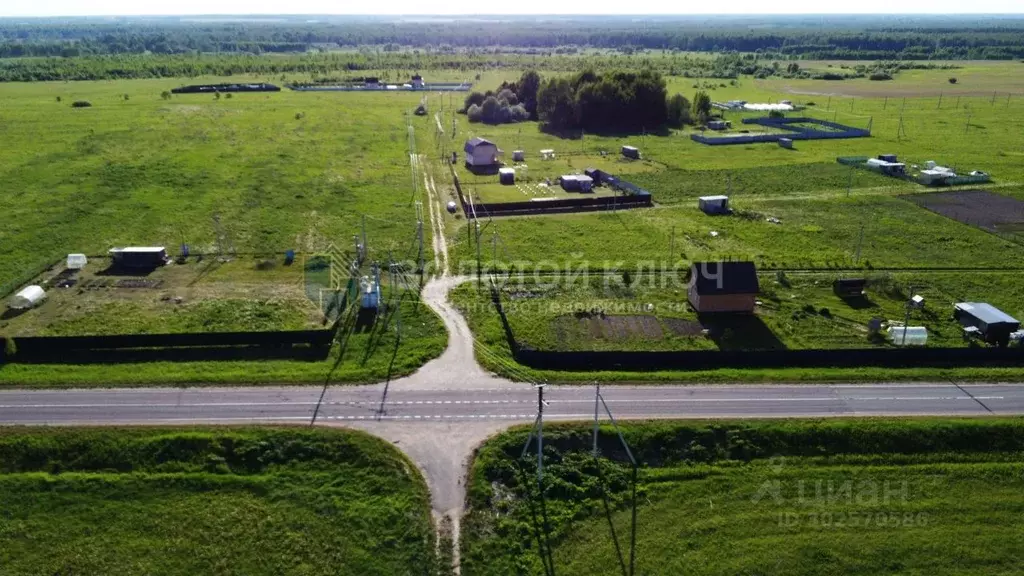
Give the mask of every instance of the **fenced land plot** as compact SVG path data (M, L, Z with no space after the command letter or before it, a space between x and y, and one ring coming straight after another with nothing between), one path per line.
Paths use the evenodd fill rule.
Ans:
M77 336L94 335L298 330L321 328L325 322L317 304L306 297L303 281L303 267L299 262L285 267L279 258L238 258L224 263L212 256L199 261L194 257L183 263L173 263L148 271L114 270L107 258L93 258L83 271L64 270L63 262L45 272L33 282L44 287L48 295L39 307L21 312L7 310L0 321L6 333L16 336Z

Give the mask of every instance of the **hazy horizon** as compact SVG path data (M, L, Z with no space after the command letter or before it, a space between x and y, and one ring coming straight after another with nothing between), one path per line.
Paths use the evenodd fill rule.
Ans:
M855 4L837 3L832 5L810 0L794 0L773 4L751 0L735 0L731 2L700 5L680 11L677 4L659 0L627 4L605 0L563 0L557 3L541 0L522 0L515 5L496 4L492 10L473 0L451 0L440 7L410 0L393 0L382 4L338 2L327 0L294 0L286 3L263 0L180 0L171 7L153 4L145 5L125 0L94 0L86 3L68 0L41 0L27 3L6 3L0 7L0 17L173 16L419 16L638 16L738 16L805 15L809 16L876 15L909 15L913 16L964 15L981 16L1024 15L1024 3L1019 0L977 0L969 4L956 0L905 0L897 5L888 0L863 0Z

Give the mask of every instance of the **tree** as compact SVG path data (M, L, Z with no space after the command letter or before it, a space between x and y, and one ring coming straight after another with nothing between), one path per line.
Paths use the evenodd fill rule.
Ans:
M538 118L537 105L538 92L541 84L541 76L535 71L529 70L524 72L519 81L517 94L520 101L529 115L530 119L535 120Z
M679 128L687 124L692 124L693 120L691 112L691 104L682 94L676 94L669 99L667 103L667 110L668 124L673 127Z
M507 105L514 106L519 104L519 99L515 92L507 88L502 90L498 94L497 99L500 101L504 101Z
M468 113L468 110L474 105L478 106L482 105L486 97L483 93L477 92L472 92L464 99L464 104L463 111Z
M568 80L564 78L547 80L542 83L538 91L537 102L537 108L538 118L550 127L556 129L570 128L576 126L576 117L575 100L572 87Z
M698 91L695 95L693 103L693 115L699 123L703 124L706 123L710 116L711 112L711 100L708 94L703 91Z

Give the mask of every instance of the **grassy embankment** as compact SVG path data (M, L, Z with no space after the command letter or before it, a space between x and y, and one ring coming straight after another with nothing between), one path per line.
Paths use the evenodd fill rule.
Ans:
M357 431L237 428L233 429L128 429L0 430L0 565L4 574L312 574L434 574L434 539L427 488L413 465L386 443Z
M656 575L799 574L1016 574L1024 544L1021 532L1024 425L1019 419L953 420L944 419L886 420L845 421L639 423L625 425L624 434L640 464L635 573ZM557 575L622 575L608 523L614 526L627 563L630 528L630 470L614 430L601 428L603 483L590 453L590 426L556 425L545 429L545 497L549 542ZM530 506L541 516L536 487L534 459L516 463L527 431L518 428L492 439L478 453L471 474L468 511L463 524L462 567L465 576L544 573L537 543L536 521ZM606 515L602 494L608 495L610 514Z

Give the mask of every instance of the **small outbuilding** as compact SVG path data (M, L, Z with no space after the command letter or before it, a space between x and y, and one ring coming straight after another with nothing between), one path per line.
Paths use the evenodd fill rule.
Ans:
M500 168L499 171L499 182L504 185L515 185L515 170L512 168Z
M600 184L603 180L603 177L607 174L599 169L593 168L587 168L584 170L584 174L592 179L596 185Z
M898 158L896 154L881 154L877 156L877 159L887 162L891 162L894 163L898 162Z
M13 309L20 310L24 310L32 308L40 304L46 298L46 294L42 287L35 285L30 285L15 294L9 302L8 306Z
M833 292L839 297L843 299L853 299L862 297L865 293L865 288L868 280L861 278L856 279L838 279L833 282Z
M496 167L499 163L499 157L500 151L496 144L480 137L476 137L467 141L464 147L465 156L466 156L465 162L467 167L484 168Z
M70 270L80 270L86 266L88 261L86 254L76 254L68 254L66 260L66 268Z
M126 247L122 248L114 248L108 251L112 259L113 266L117 268L140 269L153 269L164 265L168 262L168 258L165 247Z
M561 187L568 192L592 192L594 180L590 176L584 175L562 175L559 180Z
M892 176L905 174L905 164L893 161L885 160L879 158L867 159L866 165L870 168L884 174Z
M793 149L793 140L789 138L779 138L778 145L783 148L789 149Z
M729 197L724 195L715 195L713 196L705 196L699 198L699 209L705 213L711 215L718 215L730 213L729 202Z
M964 328L974 328L982 339L990 343L1005 346L1009 343L1010 335L1020 329L1020 322L1002 311L986 303L963 302L954 305L954 317Z
M523 162L525 159L525 154L523 150L514 150L512 156L513 161L518 162Z
M714 120L707 123L707 128L713 130L719 131L723 131L729 128L731 124L730 122L723 120Z
M756 268L753 262L744 261L732 262L698 262L691 265L688 299L692 307L699 313L754 313L759 286Z
M544 149L539 151L543 160L551 160L555 159L555 151L552 149Z
M423 89L424 85L423 77L419 74L414 74L411 79L411 87L414 89Z
M639 149L633 146L625 145L621 147L621 153L624 157L637 160L641 158Z

